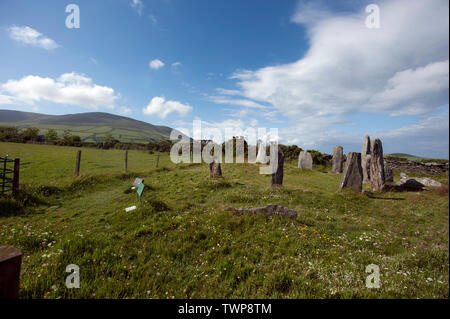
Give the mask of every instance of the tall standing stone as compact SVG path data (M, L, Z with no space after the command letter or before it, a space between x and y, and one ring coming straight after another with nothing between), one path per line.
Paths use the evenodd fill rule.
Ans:
M385 178L384 161L383 154L382 143L380 139L375 139L372 145L371 149L370 172L370 182L372 190L373 191L383 190L385 183Z
M371 149L371 143L369 135L365 134L364 141L361 156L361 164L363 172L363 183L369 183L370 181L370 169Z
M343 169L343 163L344 159L343 154L343 147L338 145L334 147L332 161L332 173L342 173Z
M216 160L212 161L209 165L211 178L212 177L220 177L222 176L221 165L219 161L215 159Z
M298 168L301 169L308 169L312 170L313 166L313 162L311 154L308 152L301 151L299 155L298 164Z
M361 153L349 152L347 156L346 164L342 178L340 187L339 189L347 188L351 188L357 191L357 192L361 192L362 190L363 172L361 164Z
M284 161L285 157L283 152L282 151L278 149L278 164L276 172L272 173L271 178L271 186L281 186L283 182L283 177ZM271 155L271 166L274 161L273 160ZM272 151L271 154L272 156Z
M266 147L262 142L261 140L258 140L258 151L256 161L256 163L260 163L264 164L268 163L268 159L266 153Z
M391 168L387 163L388 162L384 161L385 178L385 182L394 182L393 172Z

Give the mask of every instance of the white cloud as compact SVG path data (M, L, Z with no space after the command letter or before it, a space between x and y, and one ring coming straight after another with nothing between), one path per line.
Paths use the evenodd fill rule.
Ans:
M14 25L7 28L7 32L9 33L10 38L18 42L28 45L30 45L46 49L47 50L52 50L60 46L53 40L43 35L43 34L32 28L27 26L16 26Z
M166 118L170 113L175 112L182 116L186 116L191 110L192 112L192 107L188 104L183 104L177 101L170 100L166 101L164 97L154 97L149 103L143 110L143 113L147 115L156 115L161 118Z
M119 107L119 114L125 115L129 115L133 113L132 109L128 107L124 106L120 106L122 107Z
M61 104L65 104L79 106L89 109L96 110L101 107L114 108L115 101L118 97L112 88L106 86L102 86L92 83L92 80L84 75L73 72L63 74L55 80L51 78L31 75L26 76L18 80L9 80L0 86L1 91L10 94L9 98L25 103L32 104L41 101L46 101Z
M175 62L170 65L175 68L181 66L182 65L181 62Z
M13 97L5 95L0 94L0 105L9 105L14 103L14 101Z
M165 65L162 61L158 59L155 59L149 62L149 67L152 69L156 70L163 67Z
M228 97L220 96L209 96L208 99L213 102L219 104L235 105L240 106L246 107L253 108L265 109L267 107L263 105L250 100L244 99L233 99Z
M381 29L370 29L365 26L366 13L363 5L357 13L332 13L328 10L308 3L300 5L292 20L303 25L309 38L310 47L303 57L292 63L264 67L256 70L238 70L230 78L236 80L241 95L247 99L270 104L274 107L266 109L273 113L273 108L295 125L283 131L286 136L303 135L299 142L310 145L319 145L335 139L333 135L344 138L346 133L332 129L340 122L339 126L347 125L347 115L362 112L386 114L392 116L419 115L423 116L431 113L448 103L449 2L445 0L425 1L392 0L378 2L380 9Z
M371 101L377 106L381 108L390 110L392 115L398 116L401 115L419 115L431 111L439 105L440 101L445 100L445 96L440 95L447 95L449 76L449 60L436 62L415 69L410 69L395 73L387 82L386 88L382 91L372 96ZM397 109L394 108L401 102L409 107Z
M92 57L89 58L91 62L97 65L98 65L99 61L98 63L98 60Z
M232 90L220 88L217 88L216 90L219 94L224 95L241 95L241 92L238 90Z
M135 9L139 15L142 15L143 11L143 4L142 0L132 0L130 6L131 4L131 7Z

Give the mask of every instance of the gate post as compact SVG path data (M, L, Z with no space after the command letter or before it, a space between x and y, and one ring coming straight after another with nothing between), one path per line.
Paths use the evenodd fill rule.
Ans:
M14 158L14 165L13 176L12 189L12 193L15 194L19 189L19 184L20 166L20 158L16 158L15 160Z

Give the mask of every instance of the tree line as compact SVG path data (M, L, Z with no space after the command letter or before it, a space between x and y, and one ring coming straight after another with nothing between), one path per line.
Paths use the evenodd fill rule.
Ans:
M146 150L152 154L155 152L169 152L176 141L165 140L157 141L151 141L147 144L137 143L122 142L114 138L111 134L107 133L101 142L89 142L83 141L79 135L74 135L70 129L65 129L60 137L55 129L48 129L43 135L38 128L30 127L22 129L10 126L0 126L0 141L6 142L27 143L38 143L64 146L87 147L92 147L104 149L120 149L127 150L131 149L142 150ZM296 160L303 149L295 145L291 145L287 146L280 143L278 146L284 154L286 160ZM320 152L316 150L307 150L312 156L314 164L321 165L325 165L330 162L331 156ZM244 139L244 150L245 156L248 156L248 144ZM201 140L201 149L211 141L207 140ZM233 150L235 156L236 137L233 137ZM225 152L225 142L222 145L222 151ZM192 148L192 141L191 139L191 150Z

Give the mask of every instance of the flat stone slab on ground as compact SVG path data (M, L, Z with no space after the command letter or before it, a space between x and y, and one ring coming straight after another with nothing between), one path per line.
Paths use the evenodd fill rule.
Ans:
M229 207L225 208L226 211L247 212L245 213L261 214L270 216L277 215L294 219L296 218L298 214L297 211L278 205L270 204L264 207L250 208L241 208Z

